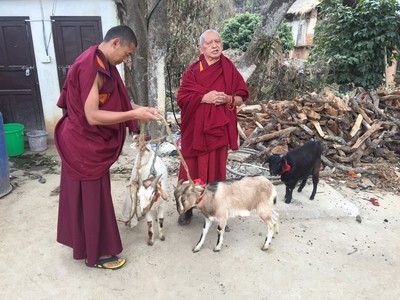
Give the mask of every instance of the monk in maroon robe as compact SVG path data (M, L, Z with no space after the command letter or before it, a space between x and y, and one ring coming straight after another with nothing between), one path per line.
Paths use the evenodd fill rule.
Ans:
M205 183L221 180L226 180L226 165L229 148L233 150L238 150L238 137L236 108L249 98L248 89L243 78L231 61L222 54L222 43L218 31L208 30L201 35L199 43L201 53L199 60L190 65L183 75L182 83L177 96L177 102L181 110L181 146L182 154L188 167L191 179L199 179ZM192 215L192 209L180 216L178 220L179 224L184 225L189 223ZM187 173L181 163L178 179L187 180Z
M111 28L100 45L90 47L78 57L70 69L57 104L65 113L55 127L55 143L62 161L60 187L57 241L72 248L74 259L85 259L86 266L108 269L117 269L123 266L126 260L116 256L123 250L112 201L109 168L119 157L125 140L127 128L134 130L136 120L158 120L159 111L153 108L137 106L131 103L125 87L117 69L116 65L127 61L136 49L137 41L135 34L129 27L121 25Z

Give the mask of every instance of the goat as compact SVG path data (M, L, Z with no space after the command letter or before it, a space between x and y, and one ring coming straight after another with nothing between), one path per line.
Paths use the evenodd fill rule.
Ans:
M268 230L266 239L261 250L267 250L274 234L278 232L279 226L279 214L273 210L277 197L277 192L275 186L266 178L262 176L256 176L254 177L245 177L239 180L217 181L204 185L200 183L191 184L187 181L180 181L174 191L178 213L181 214L196 206L203 213L205 220L202 234L199 241L193 249L192 252L198 252L201 248L204 242L208 231L211 225L214 220L218 222L218 240L213 252L220 252L223 242L223 237L228 219L237 216L249 216L251 211L255 210L263 221L267 223Z
M153 224L155 220L158 221L159 229L159 235L161 240L165 240L163 226L166 201L156 201L161 194L162 200L169 200L166 192L168 171L166 166L160 157L159 158L147 143L141 147L134 143L130 148L137 148L137 152L133 169L132 170L130 181L122 212L122 216L128 226L133 227L137 225L138 221L138 216L137 208L139 207L141 215L146 217L148 228L148 245L153 245L154 241L154 235ZM151 210L144 210L151 202ZM156 180L152 179L156 176Z
M310 140L300 147L290 151L285 155L271 155L268 159L270 173L272 176L281 175L281 179L285 184L286 188L285 199L285 203L289 204L291 202L293 190L297 184L300 179L301 181L298 192L302 191L306 183L308 177L312 174L313 188L310 198L310 201L314 199L316 193L319 180L319 174L321 163L321 157L323 149L321 143L314 140Z
M158 221L158 225L159 237L161 241L165 241L165 237L163 225L165 208L166 200L169 198L161 186L160 178L164 174L160 174L155 178L150 178L142 182L141 176L139 174L139 187L137 195L138 199L139 207L141 215L146 217L147 222L148 226L148 245L152 246L154 243L154 232L153 225L155 221Z

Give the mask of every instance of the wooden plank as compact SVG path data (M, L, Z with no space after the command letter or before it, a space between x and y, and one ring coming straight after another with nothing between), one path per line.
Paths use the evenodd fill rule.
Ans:
M373 134L380 129L381 129L381 123L376 123L372 125L371 128L366 131L356 142L352 147L352 149L355 149L360 147L365 141L367 139Z
M324 137L325 135L325 134L322 129L319 122L318 121L310 120L311 122L314 126L321 137Z
M350 134L352 138L359 130L360 130L361 124L363 120L363 116L360 114L359 114L356 119L355 123L352 128Z

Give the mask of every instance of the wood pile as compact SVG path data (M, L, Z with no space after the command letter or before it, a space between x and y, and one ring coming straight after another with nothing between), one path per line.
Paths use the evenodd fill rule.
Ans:
M400 136L399 132L400 120L400 87L393 90L383 89L366 91L360 87L353 91L352 95L342 98L335 96L332 91L327 90L320 94L308 93L294 100L268 101L253 105L243 105L238 110L238 127L242 148L253 148L261 151L257 158L263 165L270 154L283 154L290 150L300 146L311 138L321 141L324 146L323 159L323 168L326 176L344 177L344 180L351 177L360 177L369 178L375 187L396 192L400 191L400 173L398 169L400 160Z

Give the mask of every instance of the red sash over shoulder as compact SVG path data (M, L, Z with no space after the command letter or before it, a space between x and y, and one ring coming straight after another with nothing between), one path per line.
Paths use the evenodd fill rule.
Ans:
M63 167L71 178L77 180L95 180L103 176L120 155L126 135L126 127L135 130L135 122L126 122L112 125L92 126L87 121L84 110L84 105L95 79L97 72L101 72L106 79L100 93L107 96L105 101L100 105L100 109L111 111L126 111L132 108L125 86L115 66L109 67L103 55L96 46L92 46L78 57L70 69L57 104L61 108L66 110L65 114L56 125L54 136L56 146L63 163ZM104 63L99 63L98 59Z
M243 78L231 61L222 54L218 62L208 66L202 54L198 61L189 66L183 76L182 83L177 96L177 102L181 110L182 155L188 158L198 156L221 147L228 144L232 150L238 150L237 137L238 139L236 107L234 110L229 110L226 105L213 105L201 103L203 96L207 93L214 90L225 93L229 95L237 95L242 97L245 102L249 96L248 90ZM204 69L200 71L200 62Z

